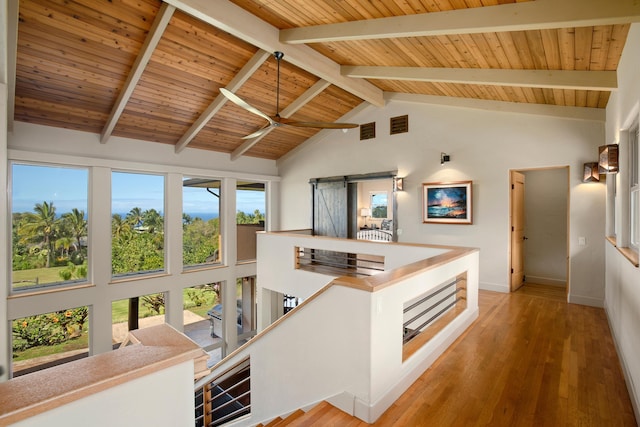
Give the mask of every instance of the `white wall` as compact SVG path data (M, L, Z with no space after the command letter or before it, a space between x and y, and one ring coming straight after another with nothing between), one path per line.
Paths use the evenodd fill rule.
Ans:
M525 179L525 196L524 207L526 240L524 246L524 272L527 282L560 286L566 286L567 272L567 196L568 170L565 168L528 171L524 171ZM604 185L598 182L590 185Z
M359 142L358 130L344 132L326 131L324 137L278 162L282 188L281 225L283 229L309 228L310 202L309 178L397 170L398 176L405 177L405 191L398 194L398 241L480 247L480 288L508 291L509 209L509 169L569 166L571 199L570 228L571 284L570 297L573 302L602 306L604 296L604 249L601 243L604 226L604 189L602 185L588 187L580 181L583 163L597 159L597 147L604 142L604 123L504 112L497 112L390 100L385 108L369 108L352 120L359 122L376 121L378 138ZM473 225L422 224L422 182L473 180ZM389 117L409 114L409 133L389 136ZM451 161L440 166L440 152L450 153ZM587 246L577 246L577 236L586 237Z
M637 329L640 322L640 270L634 266L609 243L601 242L606 248L606 295L605 306L624 371L637 419L640 419L640 349L640 334ZM620 130L625 128L633 118L638 116L638 104L640 100L640 80L637 73L640 68L640 25L632 24L618 70L618 78L619 90L611 95L607 109L606 143L615 143L620 141ZM620 200L616 200L616 234L620 234ZM625 159L621 157L620 164L623 169Z
M31 427L47 425L54 426L84 426L101 427L124 426L142 426L169 427L194 425L195 419L193 384L193 361L189 360L180 364L124 383L61 406L13 424L16 427Z

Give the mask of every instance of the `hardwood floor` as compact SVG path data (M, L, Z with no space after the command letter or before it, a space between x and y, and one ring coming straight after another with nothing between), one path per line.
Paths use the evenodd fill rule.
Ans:
M636 421L603 309L565 303L564 289L528 285L511 294L480 291L480 318L379 419L373 426L436 426L637 426ZM327 405L288 424L292 426L365 426L369 425Z

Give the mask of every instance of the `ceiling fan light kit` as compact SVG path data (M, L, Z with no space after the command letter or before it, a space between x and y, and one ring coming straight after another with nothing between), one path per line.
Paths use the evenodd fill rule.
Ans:
M256 138L264 134L274 128L285 126L325 129L346 129L358 127L360 125L353 123L325 122L309 122L293 121L280 117L279 103L280 81L280 62L284 56L284 52L276 51L273 55L277 62L276 102L276 112L274 116L269 116L251 105L230 91L224 88L220 88L220 93L229 100L244 109L267 120L267 124L253 133L247 135L242 139L251 139Z

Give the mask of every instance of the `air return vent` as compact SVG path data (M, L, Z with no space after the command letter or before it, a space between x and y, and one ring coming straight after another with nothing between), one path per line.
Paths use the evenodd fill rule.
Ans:
M362 124L360 127L360 140L363 140L375 138L375 122L371 122L371 123Z
M390 120L390 134L393 135L408 132L408 114L403 116L393 117Z

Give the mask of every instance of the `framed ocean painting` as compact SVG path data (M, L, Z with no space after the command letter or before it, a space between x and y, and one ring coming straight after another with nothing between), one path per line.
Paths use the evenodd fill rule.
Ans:
M423 183L423 223L469 224L472 224L472 181L461 181L459 182L437 183Z

